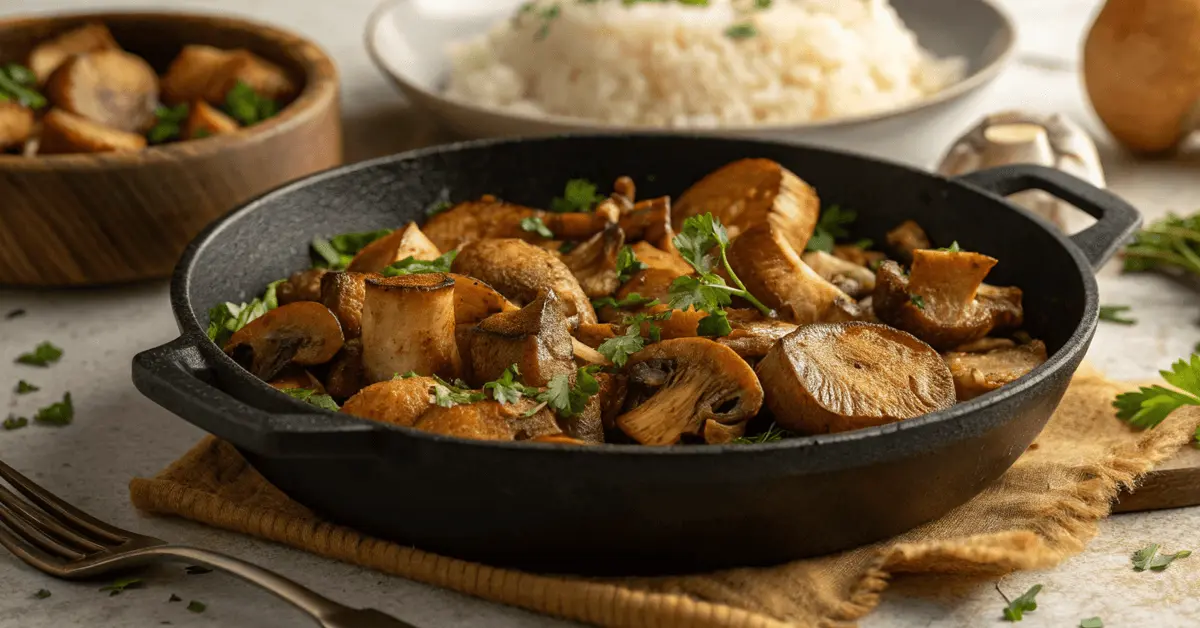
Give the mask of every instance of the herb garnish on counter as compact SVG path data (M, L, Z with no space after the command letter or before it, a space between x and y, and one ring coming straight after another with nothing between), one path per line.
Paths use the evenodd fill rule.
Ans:
M101 591L106 591L110 592L110 596L116 596L128 589L136 588L140 588L143 583L142 579L129 577L131 578L122 578L118 579L111 584L99 589Z
M17 363L34 366L45 367L57 362L62 358L63 351L48 341L43 341L37 345L33 351L20 355L16 360Z
M698 277L682 276L675 279L669 290L671 308L685 311L690 307L708 314L698 322L697 334L701 336L725 336L733 331L723 307L731 305L733 296L742 297L767 317L774 317L774 312L763 304L748 291L729 264L726 251L730 243L726 229L711 213L686 218L682 231L674 237L673 242L681 255L697 272ZM728 286L722 277L716 273L718 261L736 287Z
M16 395L25 394L38 391L40 388L24 380L20 380L15 389Z
M1137 323L1137 319L1129 318L1125 314L1131 310L1131 306L1121 305L1099 307L1099 320L1124 325L1133 325Z
M1079 627L1082 628L1104 628L1103 620L1099 617L1092 617L1081 620Z
M71 395L68 391L65 393L62 401L53 403L38 410L34 417L34 421L43 424L48 425L63 426L71 423L74 415L74 410Z
M1011 622L1022 621L1024 612L1031 612L1039 608L1035 599L1042 589L1044 585L1036 584L1020 596L1010 601L997 586L997 590L1009 605L1003 611L1004 619Z
M1200 213L1186 217L1171 215L1163 219L1156 221L1136 235L1133 243L1124 249L1124 271L1131 272L1157 270L1178 273L1200 274Z
M1159 553L1160 545L1155 543L1135 552L1131 558L1133 565L1134 571L1142 571L1146 570L1161 571L1167 568L1171 563L1177 559L1185 558L1191 555L1191 551L1187 550L1182 550L1172 554Z
M11 414L3 421L2 425L3 429L9 431L22 428L27 426L29 422L26 417L19 417Z
M186 607L188 611L195 613L202 613L207 609L206 604L192 599Z
M1192 355L1190 361L1181 360L1175 363L1170 370L1159 371L1162 378L1171 385L1182 390L1173 390L1157 385L1140 387L1138 391L1126 393L1117 396L1113 404L1117 411L1117 417L1137 428L1152 428L1158 425L1172 412L1185 405L1200 405L1200 355ZM1196 435L1200 438L1200 432Z
M33 596L34 598L39 599L44 599L48 598L52 595L50 591L46 589L39 589Z

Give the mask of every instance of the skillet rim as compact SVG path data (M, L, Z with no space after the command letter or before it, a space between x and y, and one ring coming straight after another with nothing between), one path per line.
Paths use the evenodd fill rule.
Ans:
M999 203L1035 224L1066 250L1080 276L1085 300L1083 315L1067 340L1046 362L1011 384L946 409L888 424L844 432L791 438L769 443L653 447L631 444L584 445L475 440L430 433L325 410L279 393L278 402L289 404L296 412L265 412L279 417L290 416L321 417L329 431L361 431L395 434L442 445L550 454L619 455L635 457L749 455L834 445L846 446L877 441L881 437L902 432L934 428L948 421L987 416L986 409L1030 392L1077 359L1089 343L1098 324L1098 287L1092 266L1081 249L1048 221L988 190L907 165L860 154L797 142L671 133L638 133L569 133L543 137L475 139L426 147L336 167L292 181L252 198L210 224L188 244L172 274L169 297L174 316L181 333L179 339L196 348L213 368L246 381L263 392L278 393L273 387L251 375L210 340L196 316L189 294L197 257L239 219L261 210L266 202L323 181L385 164L409 161L436 155L519 144L550 144L578 140L651 140L764 145L783 149L794 148L880 164L919 175ZM255 407L210 383L205 383L244 405ZM314 430L286 430L271 425L269 432L310 432ZM386 447L386 442L371 448Z

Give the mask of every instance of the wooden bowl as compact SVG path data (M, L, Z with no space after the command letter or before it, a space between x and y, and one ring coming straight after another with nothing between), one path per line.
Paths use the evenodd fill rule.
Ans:
M0 285L53 286L109 284L169 276L184 247L207 224L250 198L290 180L340 164L342 156L336 68L331 60L314 44L288 32L244 20L211 16L159 13L100 13L0 20L0 61L22 60L37 43L93 20L106 24L123 48L146 58L161 74L184 44L205 44L227 49L245 48L283 67L303 86L300 95L274 118L234 133L150 148L140 152L26 157L0 154Z

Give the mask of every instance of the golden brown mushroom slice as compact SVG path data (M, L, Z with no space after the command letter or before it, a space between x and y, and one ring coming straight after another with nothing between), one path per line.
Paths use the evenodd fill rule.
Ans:
M576 247L561 258L563 262L573 274L586 295L590 298L598 298L612 295L621 285L617 272L617 257L626 240L621 228L611 224L609 227Z
M366 290L365 284L368 274L345 271L325 273L321 278L320 287L321 302L334 313L341 325L346 339L358 338L361 334L361 322Z
M37 77L39 84L44 83L59 66L73 56L104 50L120 50L119 46L106 26L98 23L89 23L41 43L32 49L29 55L27 65Z
M212 104L219 105L224 103L230 90L240 83L244 84L253 90L258 96L275 101L281 105L295 97L298 92L297 85L282 68L246 50L238 49L229 52L228 56L210 77L204 92L204 99Z
M729 347L735 351L739 356L748 361L761 359L783 338L797 329L797 325L783 321L771 320L737 321L731 318L732 332L727 336L715 339L719 343Z
M469 276L453 273L448 274L454 281L456 325L473 325L497 313L517 311L521 309L484 282Z
M651 345L630 357L626 367L628 378L627 411L616 418L615 425L635 441L647 445L669 445L677 443L685 436L702 437L709 443L727 442L743 434L746 422L758 412L763 400L763 391L753 370L731 349L710 340L699 338L684 338L665 341Z
M295 272L285 281L277 286L276 293L278 302L282 305L302 301L321 301L321 288L323 276L330 272L326 269L314 268Z
M574 348L559 301L551 289L518 311L496 314L485 319L473 328L470 344L470 375L468 382L477 386L498 379L510 365L517 365L523 383L530 386L546 386L555 375L568 375L575 372Z
M534 401L524 399L512 404L501 404L495 401L484 401L447 407L436 406L429 409L414 425L417 430L475 440L523 441L542 437L557 436L562 434L553 414L545 408L534 411L530 416L524 416L538 406Z
M609 208L600 207L594 212L559 213L543 211L507 202L485 195L479 200L460 203L445 211L432 216L423 226L423 231L436 246L442 250L457 249L471 242L482 239L513 238L542 241L543 237L522 228L522 221L529 218L538 218L560 240L587 240L617 221L618 211L615 207Z
M329 394L336 398L344 399L352 396L372 383L368 380L362 360L362 346L361 337L346 341L343 347L330 363L325 383L325 387Z
M188 116L185 121L182 136L187 139L199 139L210 136L232 133L237 131L241 128L237 121L216 108L203 101L192 101Z
M414 222L409 222L406 226L372 242L360 250L348 265L346 270L363 273L379 273L392 264L410 257L418 260L429 261L437 259L442 253L429 239Z
M745 159L733 162L711 173L687 190L676 202L672 210L672 222L675 230L680 231L685 220L690 217L711 213L725 226L731 239L752 228L764 224L773 226L795 250L803 251L812 235L820 213L820 203L815 190L805 182L776 162L765 159Z
M146 147L146 138L139 134L126 132L108 127L72 113L57 109L53 109L42 118L42 134L39 141L38 154L58 154L138 151Z
M876 280L875 273L863 266L834 256L822 251L811 251L803 254L801 258L811 269L823 278L853 298L861 298L869 295L874 289Z
M800 325L825 322L837 322L858 319L862 314L852 298L833 284L825 280L804 262L782 234L770 225L763 225L747 231L734 241L727 253L731 267L752 295L777 312L781 320Z
M155 108L160 100L158 78L152 67L142 57L120 50L101 50L72 57L60 65L48 79L45 89L48 98L57 108L82 116L105 126L125 132L143 132L155 124Z
M378 382L412 371L423 374L435 374L447 379L457 378L461 375L462 364L455 338L454 281L444 273L406 275L382 278L368 278L365 282L365 294L362 317L363 364L369 381Z
M618 223L627 238L631 241L645 241L652 246L664 251L675 252L673 241L675 233L672 226L671 203L669 196L641 201L635 204L627 211L621 213Z
M932 248L931 242L924 230L914 220L907 220L891 230L886 235L886 241L896 258L905 263L909 263L912 259L914 251L921 249L928 249Z
M958 401L965 401L997 389L1018 379L1047 361L1047 351L1043 341L1035 340L1028 344L1018 346L1009 341L1009 346L996 346L981 352L968 352L956 351L943 354L944 359L953 377Z
M518 306L532 302L545 290L553 290L562 302L566 316L575 324L596 322L596 316L589 298L565 264L552 253L518 239L485 239L469 243L462 248L452 265L453 272L481 279Z
M23 144L32 137L35 124L35 116L32 109L20 105L14 102L0 101L0 150Z
M167 72L161 77L160 84L163 101L170 104L203 100L206 95L210 81L233 55L231 51L223 50L212 46L191 44L185 45L169 66Z
M290 364L309 366L327 363L336 355L344 343L341 327L336 318L324 305L312 302L299 302L274 308L234 333L224 348L225 352L262 380L270 381Z
M920 249L914 252L911 273L906 276L898 263L886 261L877 269L877 283L872 302L874 312L883 322L913 334L939 350L947 350L984 337L994 330L1019 327L1023 319L1021 289L990 286L981 283L997 260L974 252Z
M434 378L420 376L414 377L390 379L365 387L347 400L341 408L341 413L404 427L413 427L422 416L434 406L433 396L430 391L438 384Z
M780 341L757 366L757 374L766 393L766 402L778 424L783 428L803 434L817 434L846 431L890 423L947 408L955 403L954 383L949 370L936 351L910 334L884 325L854 322L803 326Z

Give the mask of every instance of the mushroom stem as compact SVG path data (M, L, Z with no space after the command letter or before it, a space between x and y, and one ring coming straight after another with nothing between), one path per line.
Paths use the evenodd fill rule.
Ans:
M370 278L366 280L361 325L363 348L363 363L368 379L373 382L385 381L396 375L413 371L423 375L437 375L451 380L461 375L461 360L455 339L454 280L444 274L413 274L384 278Z

